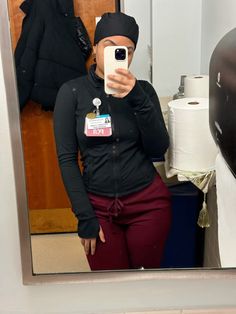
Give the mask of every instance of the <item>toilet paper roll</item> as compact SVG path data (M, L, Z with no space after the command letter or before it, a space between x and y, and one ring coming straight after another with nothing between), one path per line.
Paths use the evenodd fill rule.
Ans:
M209 76L207 75L197 75L195 76L186 76L184 80L184 97L189 98L189 97L193 97L208 98L209 96Z
M214 170L215 166L215 161L218 150L210 132L209 123L209 102L208 98L184 98L168 102L168 128L170 139L170 145L168 153L170 167L174 168L181 171L204 172Z

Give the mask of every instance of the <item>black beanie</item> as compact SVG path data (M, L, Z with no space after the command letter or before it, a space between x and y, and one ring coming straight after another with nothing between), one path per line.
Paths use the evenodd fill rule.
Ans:
M102 39L107 37L114 36L118 35L127 37L132 40L136 48L137 40L138 42L139 31L139 27L136 22L134 18L121 12L116 12L114 13L104 13L101 18L97 24L94 37L94 45L95 45Z

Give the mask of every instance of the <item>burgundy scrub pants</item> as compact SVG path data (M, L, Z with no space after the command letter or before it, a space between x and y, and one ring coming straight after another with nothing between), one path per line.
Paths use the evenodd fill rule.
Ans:
M152 183L141 191L116 199L107 197L100 196L89 193L89 198L92 204L104 233L106 242L102 243L98 238L95 255L89 254L87 257L91 270L116 270L123 269L156 268L160 267L161 260L171 221L171 215L170 194L166 186L158 174Z

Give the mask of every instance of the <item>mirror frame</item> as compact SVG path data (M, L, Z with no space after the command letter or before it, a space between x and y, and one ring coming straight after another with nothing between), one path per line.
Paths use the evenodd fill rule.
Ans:
M11 41L10 27L7 0L2 0L0 3L0 46L2 58L3 70L10 128L11 143L12 147L14 170L16 186L16 195L18 215L19 231L22 269L22 274L23 284L27 285L47 283L80 283L84 282L88 283L95 282L112 282L146 280L157 279L165 279L169 280L174 279L219 279L232 278L236 279L236 268L220 268L170 269L137 270L111 271L102 271L74 273L33 274L33 269L31 249L31 245L27 199L24 160L22 142L21 138L20 117L14 62ZM124 7L121 1L121 9Z

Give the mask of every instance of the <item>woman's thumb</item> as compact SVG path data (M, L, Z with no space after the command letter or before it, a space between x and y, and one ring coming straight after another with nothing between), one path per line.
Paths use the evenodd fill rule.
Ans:
M102 242L105 243L105 237L102 229L100 225L99 237Z

